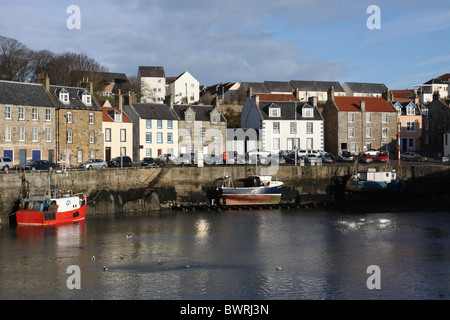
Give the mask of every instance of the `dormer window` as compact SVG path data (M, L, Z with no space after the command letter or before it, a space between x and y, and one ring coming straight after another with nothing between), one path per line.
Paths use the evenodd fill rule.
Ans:
M273 107L269 108L269 113L270 117L280 117L281 115L281 111L279 107Z
M314 114L313 109L312 107L303 107L302 110L302 117L307 118L312 118Z
M114 121L117 122L121 122L122 118L122 114L121 113L116 111L115 109L114 112Z
M67 104L69 104L69 94L67 90L63 88L63 89L60 90L59 95L59 99L62 103Z
M415 115L415 108L412 106L407 106L406 111L407 115Z
M219 121L219 116L217 115L212 115L211 120L211 121L213 124L217 124Z
M187 114L186 117L186 121L188 122L192 122L193 120L193 114Z
M87 106L91 106L92 104L92 99L90 94L86 91L84 91L81 96L81 99L83 103Z

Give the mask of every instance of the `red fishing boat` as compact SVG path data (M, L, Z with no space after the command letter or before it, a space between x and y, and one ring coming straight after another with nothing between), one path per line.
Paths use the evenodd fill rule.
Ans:
M53 196L47 197L37 195L22 199L19 205L19 209L16 213L16 220L18 225L53 225L57 224L84 220L86 215L87 201L86 195L82 193L74 194L70 191L65 193L61 190L57 190Z

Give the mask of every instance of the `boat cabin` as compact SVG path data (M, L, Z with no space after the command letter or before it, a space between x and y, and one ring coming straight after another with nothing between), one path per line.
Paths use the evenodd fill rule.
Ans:
M373 168L369 168L367 172L359 172L357 175L360 180L369 181L385 182L388 183L396 179L396 172L395 170L389 171L378 172Z

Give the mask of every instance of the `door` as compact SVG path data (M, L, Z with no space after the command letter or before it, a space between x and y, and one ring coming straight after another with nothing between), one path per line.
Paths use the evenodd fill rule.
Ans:
M402 152L406 152L408 147L408 139L406 138L401 138L401 150Z
M20 149L19 152L19 160L20 164L25 163L27 159L26 160L27 156L27 150L25 149Z
M49 150L48 153L48 161L53 162L54 162L54 150Z
M111 147L106 147L105 150L105 159L106 161L110 161L111 159Z
M160 156L162 153L162 149L158 149L157 151L157 155Z

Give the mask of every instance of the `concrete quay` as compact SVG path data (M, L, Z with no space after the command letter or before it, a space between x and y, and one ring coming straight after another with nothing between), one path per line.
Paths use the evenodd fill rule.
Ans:
M234 179L241 179L256 172L255 166L248 166L223 166L187 167L107 169L86 171L73 170L66 173L56 173L55 177L63 189L86 193L88 200L88 215L113 214L140 211L164 210L179 207L209 206L208 192L216 178L231 174ZM284 182L282 204L323 203L341 199L342 184L355 168L351 165L335 165L311 166L281 166L276 168L266 167L261 169ZM408 183L402 199L408 204L419 203L431 207L448 203L450 187L450 166L439 164L401 164L403 165L378 166L378 170L397 170L397 178L408 178ZM14 212L15 203L20 195L23 176L34 190L46 190L48 172L42 171L27 172L23 175L13 171L0 174L0 223L9 223L8 215ZM371 165L359 165L359 171Z

